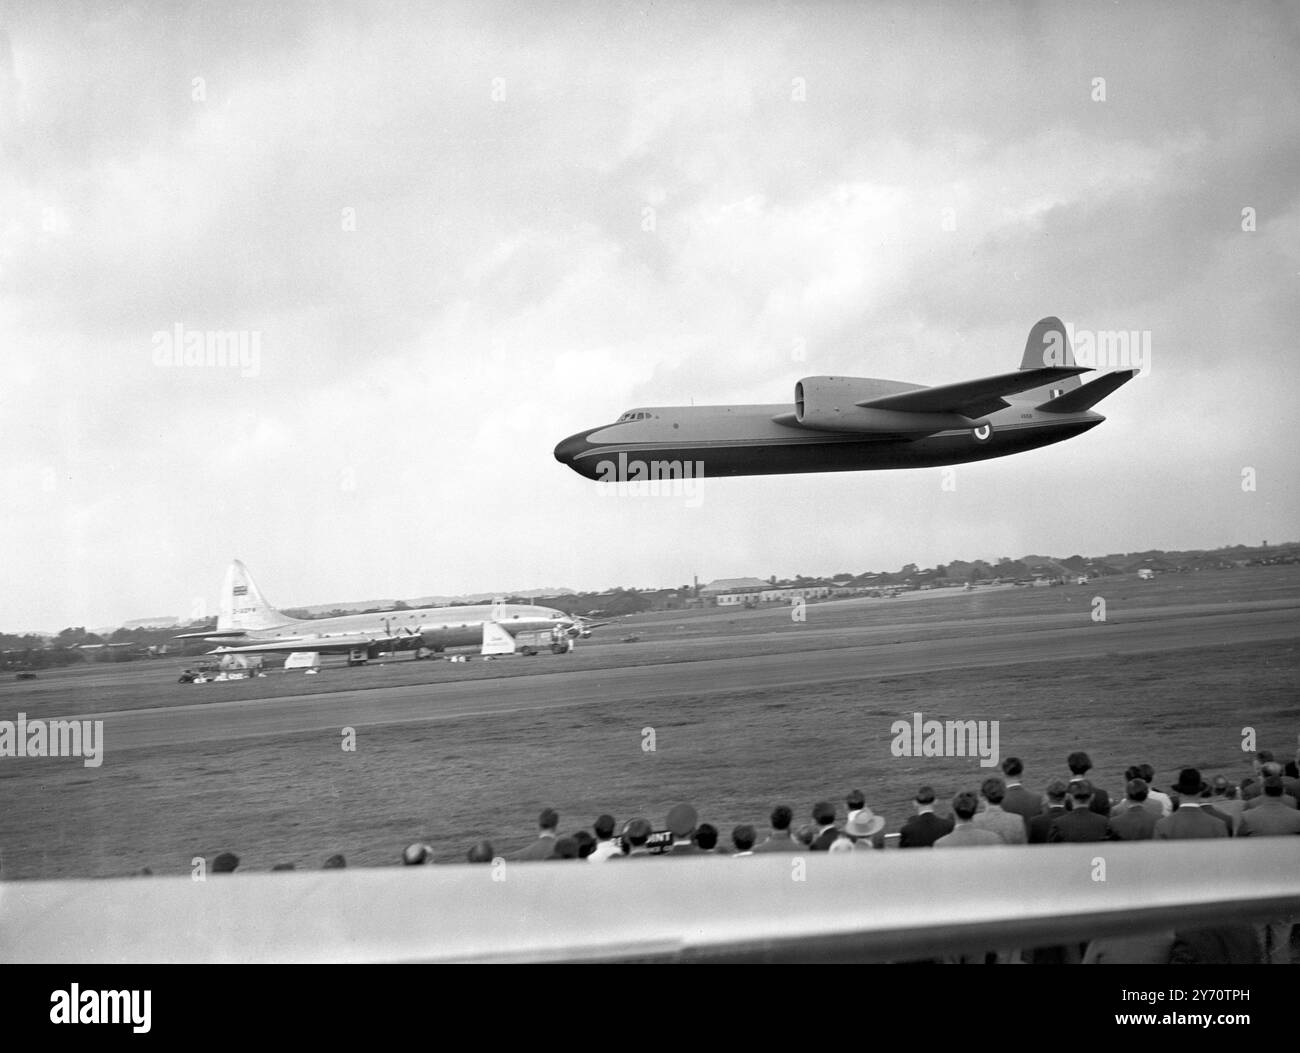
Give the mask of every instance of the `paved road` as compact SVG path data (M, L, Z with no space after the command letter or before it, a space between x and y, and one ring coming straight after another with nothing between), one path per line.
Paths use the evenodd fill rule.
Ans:
M1159 618L1121 623L1055 625L1030 632L1001 631L975 636L872 643L798 652L562 672L437 684L419 684L86 715L105 719L105 745L111 750L384 724L456 719L477 715L541 710L598 703L633 701L751 689L796 688L806 685L1031 662L1073 663L1112 656L1300 638L1300 605L1224 612L1219 604L1164 610Z

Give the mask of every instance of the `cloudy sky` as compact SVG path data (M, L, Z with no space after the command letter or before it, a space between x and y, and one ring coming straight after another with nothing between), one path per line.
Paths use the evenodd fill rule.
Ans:
M741 574L831 573L1033 553L1064 555L1288 540L1300 536L1295 464L1300 267L1300 15L1284 5L774 4L519 4L15 5L0 29L0 465L0 629L44 629L214 608L227 561L242 557L277 605L535 587L660 586ZM798 377L831 372L939 384L1017 368L1030 325L1053 313L1080 329L1149 332L1150 371L1105 402L1106 425L1057 447L960 468L946 491L940 469L710 481L697 508L680 498L611 498L552 459L556 441L637 405L788 401ZM233 365L172 365L164 352L175 331L244 333L250 357Z

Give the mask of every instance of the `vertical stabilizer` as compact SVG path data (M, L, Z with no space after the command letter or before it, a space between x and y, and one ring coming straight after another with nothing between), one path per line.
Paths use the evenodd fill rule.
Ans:
M1077 365L1067 331L1061 320L1053 316L1041 319L1032 328L1027 340L1020 369L1025 370L1047 367L1073 367ZM1079 387L1081 383L1077 375L1020 393L1014 397L1019 400L1031 400L1037 403L1056 398Z
M289 623L293 621L268 604L241 560L234 560L228 569L221 597L221 604L217 627L219 631L234 630L252 631L265 629Z

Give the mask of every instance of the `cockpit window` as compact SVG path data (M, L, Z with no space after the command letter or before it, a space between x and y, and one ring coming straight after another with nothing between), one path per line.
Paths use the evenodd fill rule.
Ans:
M624 413L615 423L620 423L649 419L653 415L645 411L632 410Z

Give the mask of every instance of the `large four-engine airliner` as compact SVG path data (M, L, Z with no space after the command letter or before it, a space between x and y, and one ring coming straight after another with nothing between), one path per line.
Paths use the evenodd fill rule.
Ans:
M234 560L225 578L216 630L182 634L177 638L199 638L220 644L219 653L347 653L351 664L359 664L383 651L429 649L437 652L449 647L479 645L483 654L513 653L524 646L531 650L540 640L554 651L570 650L576 637L589 634L589 628L581 618L544 606L498 603L487 605L454 606L345 615L313 620L294 619L269 605L241 561Z
M1057 317L1041 319L1030 332L1019 371L935 387L877 379L834 376L808 377L796 382L794 404L639 408L626 411L616 422L575 434L557 445L554 457L582 475L599 481L632 482L697 476L730 476L904 468L947 465L1008 455L1062 441L1095 427L1106 418L1090 409L1139 372L1121 369L1081 385L1078 375L1090 370L1076 365L1066 330Z

